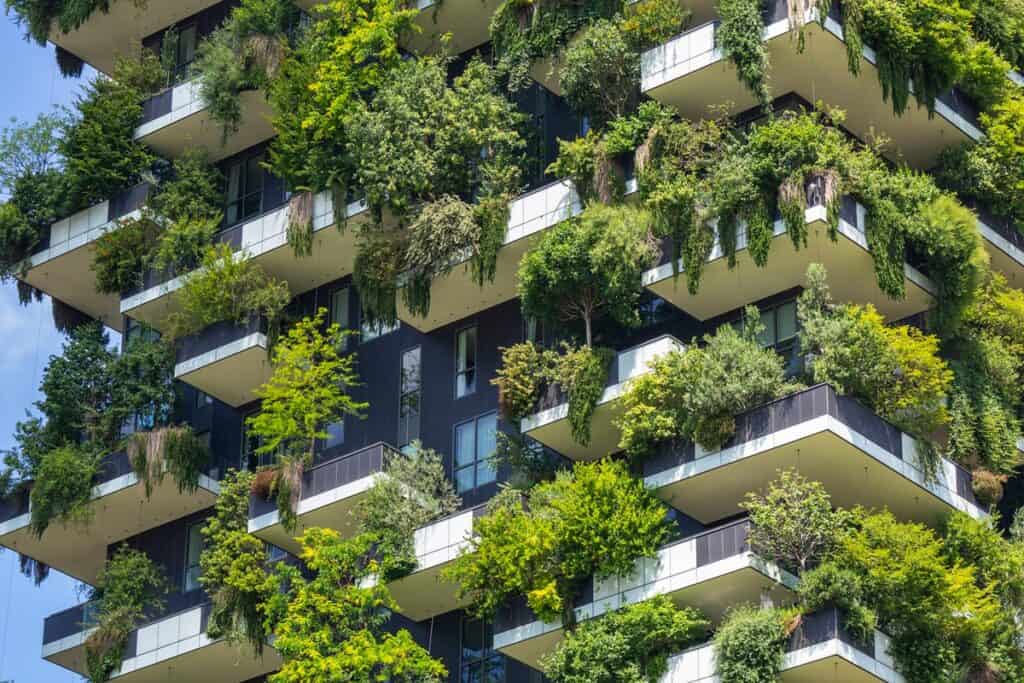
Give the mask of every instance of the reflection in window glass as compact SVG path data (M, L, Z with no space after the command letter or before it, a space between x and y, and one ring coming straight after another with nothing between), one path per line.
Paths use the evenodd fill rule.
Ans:
M398 448L402 448L419 438L420 427L421 374L420 347L416 347L403 352L401 362L400 393Z
M204 541L201 531L203 524L197 523L188 527L187 533L186 554L185 571L183 583L183 592L199 589L200 563L199 559L203 549Z
M464 617L462 624L462 643L460 661L460 682L465 683L504 683L506 679L505 657L492 649L493 627L490 622Z
M456 398L460 398L475 392L476 384L476 350L477 330L475 326L459 331L457 336L456 347Z
M458 425L455 429L454 465L456 489L460 493L496 481L496 471L490 459L495 449L497 425L497 413L491 413Z

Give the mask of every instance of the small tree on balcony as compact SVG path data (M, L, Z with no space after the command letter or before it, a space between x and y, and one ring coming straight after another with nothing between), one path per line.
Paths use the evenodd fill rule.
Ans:
M359 383L355 355L342 353L343 344L350 332L344 331L335 323L323 330L327 310L321 307L313 318L307 317L295 324L276 345L272 353L273 372L269 380L254 392L262 402L262 411L247 420L250 433L262 442L256 453L275 455L280 459L275 489L282 521L287 528L294 528L296 506L300 495L302 471L313 461L318 440L327 438L326 426L349 416L362 417L369 404L354 400L348 392Z
M268 606L267 625L275 634L274 646L283 659L282 668L267 679L272 683L328 683L341 680L362 681L391 681L395 683L439 683L448 678L444 665L418 644L406 629L388 633L386 626L397 606L384 583L378 579L381 565L374 557L375 537L366 533L345 541L333 529L308 529L299 540L302 546L301 558L313 577L306 579L295 567L279 564L275 576L279 589L272 594Z

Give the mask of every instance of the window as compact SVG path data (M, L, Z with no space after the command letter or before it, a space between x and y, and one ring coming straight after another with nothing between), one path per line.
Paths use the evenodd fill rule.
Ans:
M497 413L490 413L455 427L455 456L454 460L456 489L460 493L494 482L496 478L496 472L490 458L496 447Z
M197 26L193 24L185 27L175 27L164 34L164 40L169 42L163 46L163 53L162 57L170 62L167 66L171 68L171 83L180 83L187 79L190 74L190 70L196 54L197 40Z
M195 392L195 409L199 410L213 406L213 398L209 395L202 391L197 389Z
M456 346L456 398L460 398L474 393L476 388L477 327L473 326L462 330L457 333Z
M185 567L183 582L183 592L188 592L199 588L200 564L200 556L203 549L204 541L201 531L203 524L197 523L188 527L187 532Z
M786 359L787 365L792 371L795 367L798 326L795 300L791 300L776 305L763 308L760 312L762 325L765 327L758 339L763 346L773 348ZM743 325L742 317L733 323L738 328Z
M419 438L420 426L420 409L422 378L421 363L421 351L419 346L403 352L401 360L400 395L398 446L402 448Z
M325 431L328 435L323 444L323 449L329 449L343 444L345 439L344 419L327 425Z
M349 329L349 289L345 287L332 292L330 299L330 323L339 325L342 330Z
M393 325L373 324L364 321L360 328L361 342L364 343L371 341L377 338L398 330L400 326L400 322L396 321Z
M272 465L276 463L276 458L274 453L256 453L257 449L261 446L262 440L254 434L250 433L247 424L247 418L256 414L254 413L243 419L242 448L240 467L250 471L254 471L260 467Z
M261 166L262 153L243 158L232 163L228 166L226 174L227 180L227 192L226 225L231 226L257 215L262 212L264 171Z
M460 683L503 683L506 679L504 656L492 650L493 626L490 622L464 617L462 621L460 664Z

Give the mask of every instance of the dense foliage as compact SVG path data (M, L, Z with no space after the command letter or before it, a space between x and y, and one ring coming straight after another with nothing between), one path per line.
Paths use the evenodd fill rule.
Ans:
M527 493L506 489L489 503L487 515L474 520L474 532L469 546L444 574L462 596L471 600L473 612L489 617L512 596L523 596L542 621L553 621L570 613L584 581L593 575L599 580L631 573L638 558L653 557L670 535L664 507L637 479L631 477L625 462L602 461L576 464L571 471L559 471L554 481L540 483Z
M887 325L872 305L834 304L831 299L824 269L818 264L812 264L807 271L807 287L798 300L797 313L801 328L799 337L801 350L813 356L807 372L814 383L830 383L838 392L854 396L865 402L875 412L916 437L930 441L936 431L949 422L946 402L954 375L939 354L939 340L913 327ZM926 458L925 469L934 473L935 462Z
M90 590L89 596L96 613L96 627L85 640L86 666L89 683L103 683L119 670L130 632L136 627L136 622L148 613L162 608L164 595L169 587L161 569L144 553L122 544L107 561L95 587Z
M243 112L240 96L243 91L266 88L272 79L277 75L287 50L287 32L297 26L300 11L294 4L285 0L242 0L222 26L199 45L193 67L200 89L200 93L212 118L222 125L224 142L241 125Z
M676 607L668 597L660 596L613 611L598 618L588 620L566 634L566 638L541 662L546 675L554 683L657 683L667 670L667 657L702 639L708 629L708 622L696 609Z
M192 493L198 488L200 476L208 465L211 455L208 447L188 426L173 426L142 432L135 432L127 438L127 452L134 471L145 484L147 496L151 495L153 487L161 485L166 474L172 475L180 493Z
M772 609L761 609L747 605L740 605L730 609L716 631L714 638L716 673L722 683L761 683L778 680L782 669L789 614L783 611Z
M165 322L170 337L178 337L194 334L214 323L229 320L241 324L256 316L262 316L273 329L291 296L287 283L270 276L257 264L243 254L234 254L228 244L206 249L200 268L186 276L180 292L181 310L172 313Z
M786 381L783 358L772 349L761 347L758 336L763 329L757 309L748 306L741 331L730 325L723 325L712 335L705 335L702 346L695 339L686 350L671 352L651 362L650 371L633 380L622 398L624 411L619 421L621 432L620 447L633 458L643 458L651 455L659 444L688 440L694 441L707 450L717 450L732 437L735 429L734 415L791 392L796 388Z
M261 400L261 411L247 419L248 431L261 443L256 452L278 457L278 471L275 488L282 525L291 530L295 525L295 512L301 491L302 471L312 463L318 441L327 438L327 426L348 416L361 417L369 404L354 400L349 392L359 381L355 355L342 354L343 342L349 333L335 323L323 329L327 311L321 307L313 318L307 317L296 323L273 347L271 361L273 369L270 379L253 393Z
M629 207L611 207L593 204L578 217L563 222L548 230L520 262L518 288L524 315L557 324L583 324L586 347L593 344L593 320L602 314L627 327L638 324L637 308L642 287L642 274L655 260L657 250L649 232L650 219L645 212Z
M717 4L721 19L721 23L715 33L716 45L721 48L725 56L732 61L736 68L738 78L747 87L762 106L770 109L771 97L767 83L769 63L768 51L763 39L764 23L762 16L762 3L758 0L719 0Z
M442 662L431 657L404 628L391 633L385 628L396 606L385 585L372 579L380 573L372 552L375 539L372 535L362 534L344 541L336 531L325 529L308 529L300 539L302 550L300 556L312 577L307 579L296 567L279 563L275 573L278 588L268 602L266 624L275 633L274 646L283 659L282 668L267 679L272 683L324 683L341 680L365 681L384 680L400 683L439 683L448 677Z
M385 474L377 478L374 484L360 500L354 512L362 533L370 534L377 539L377 552L380 558L382 577L389 578L414 570L416 560L414 538L416 530L457 511L461 502L448 478L441 456L415 441L409 453L393 452L386 455Z
M244 642L249 644L257 654L261 653L266 638L263 621L265 611L264 607L275 587L267 572L267 550L262 541L248 533L249 495L253 474L229 470L222 480L214 511L202 529L204 549L200 556L200 583L213 603L207 627L210 638L224 638L231 642Z

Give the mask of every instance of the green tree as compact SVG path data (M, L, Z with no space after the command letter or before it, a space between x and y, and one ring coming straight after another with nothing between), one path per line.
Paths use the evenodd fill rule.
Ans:
M611 120L628 114L636 105L639 98L640 68L640 55L629 42L619 22L611 20L600 20L587 28L575 42L566 49L560 73L560 81L566 100L579 114L587 116L592 126L601 130Z
M586 346L591 347L593 340L593 321L599 315L606 314L624 327L638 324L637 306L642 286L642 273L653 262L656 252L648 231L650 221L646 212L629 207L610 207L592 204L579 217L560 223L545 234L519 263L519 288L524 314L544 320L563 323L583 322Z
M757 339L763 328L757 308L749 307L745 310L743 327L740 332L730 325L721 325L713 335L705 335L701 346L695 339L684 351L673 351L653 361L648 372L632 381L622 399L624 411L618 422L621 432L620 447L633 458L648 457L659 444L684 439L694 441L709 450L718 450L734 434L735 415L795 390L785 379L784 359L772 349L763 347Z
M542 659L542 667L547 677L554 683L652 683L660 680L667 670L667 658L702 639L710 624L699 611L691 608L679 608L667 597L659 596L583 622L574 630L567 632L566 637L553 651Z
M53 112L40 114L34 122L22 122L15 118L10 118L10 125L0 133L0 191L7 196L14 194L17 182L26 176L44 176L50 172L61 168L60 143L60 134L66 122L66 112L56 108Z
M490 617L510 596L523 595L538 617L549 622L569 613L584 580L593 575L599 580L631 573L638 558L655 556L659 547L670 535L663 505L630 474L624 461L602 461L576 464L572 471L559 471L553 481L540 483L525 494L508 488L490 502L487 515L475 520L471 544L444 575L457 586L458 595L469 598L476 613Z
M806 479L794 470L782 470L777 479L770 483L765 494L748 493L741 507L747 511L752 525L749 534L749 542L752 549L762 556L799 575L828 556L833 548L844 521L844 516L832 508L830 496L822 484Z
M301 557L313 578L305 579L295 567L279 564L276 575L280 589L271 597L267 622L275 634L274 646L283 658L282 668L267 679L272 683L309 683L387 681L398 683L439 683L448 676L445 667L415 642L411 634L404 628L392 634L385 632L385 627L396 606L386 586L376 579L380 566L371 556L376 537L364 534L345 541L334 530L313 528L306 531L300 539L302 547Z
M715 633L714 642L716 673L722 683L762 683L779 680L783 664L788 618L787 612L775 609L762 609L749 605L740 605L729 610Z

